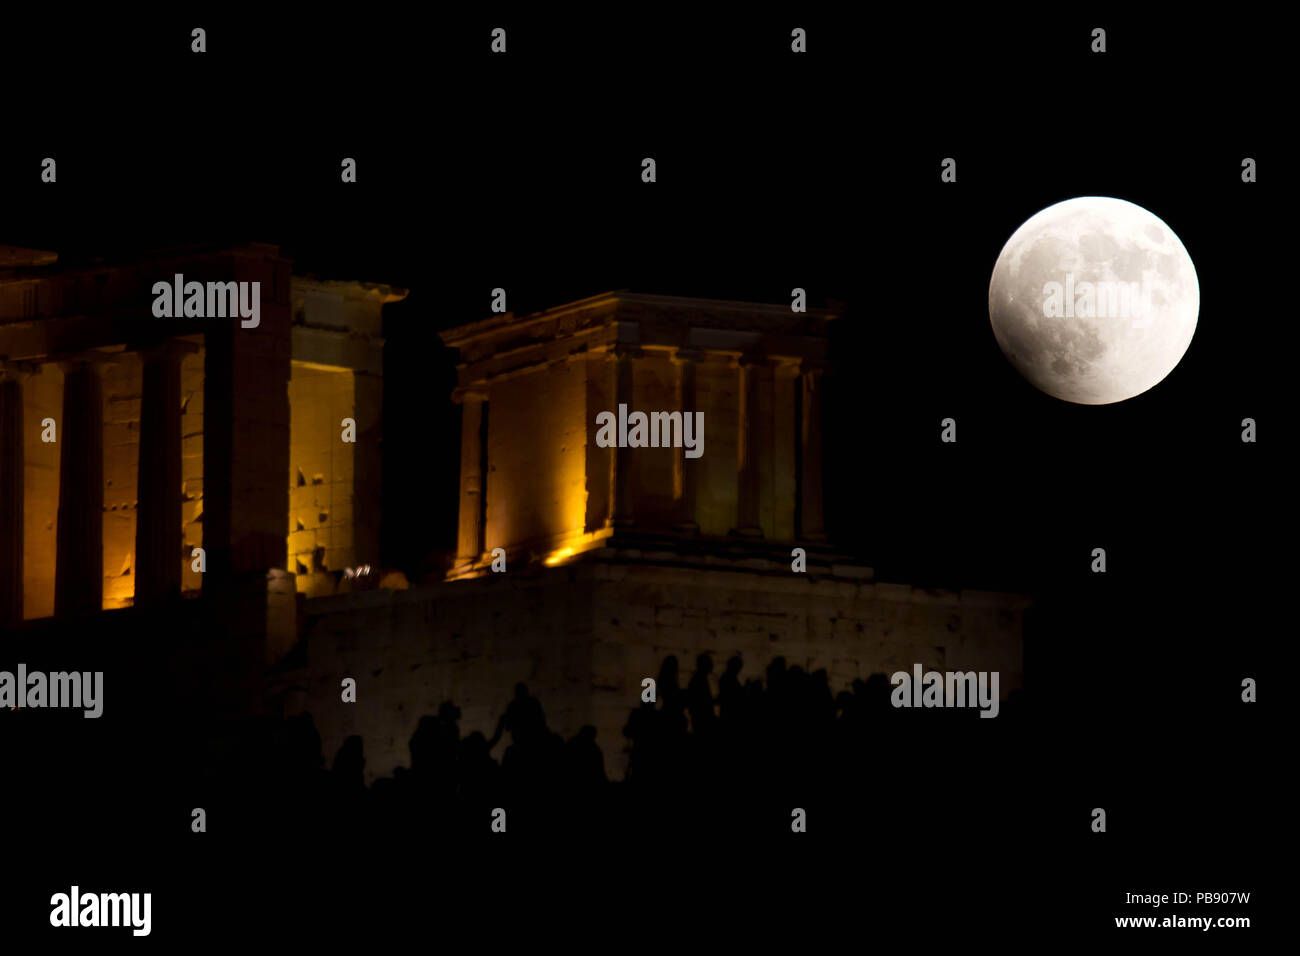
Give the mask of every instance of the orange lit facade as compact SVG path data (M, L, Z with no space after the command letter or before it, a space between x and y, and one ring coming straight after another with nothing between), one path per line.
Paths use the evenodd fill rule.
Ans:
M648 536L705 541L819 542L823 540L821 414L827 331L834 314L820 309L794 314L788 307L615 292L521 318L505 315L452 329L442 337L461 354L455 398L462 407L460 541L451 579L488 573L494 550L501 549L508 560L559 565L586 551ZM703 452L692 459L680 447L609 448L596 443L596 417L623 405L632 410L704 414Z
M278 568L278 581L306 594L333 592L342 569L378 560L382 391L381 307L406 295L387 286L299 278L274 246L253 245L142 256L133 261L64 269L53 253L0 246L0 511L0 618L6 623L119 608L201 592L212 571L223 577ZM242 328L238 319L155 318L152 285L179 273L200 281L258 281L261 289L261 320L257 328ZM355 443L341 441L341 420L355 422ZM204 551L202 573L195 552Z

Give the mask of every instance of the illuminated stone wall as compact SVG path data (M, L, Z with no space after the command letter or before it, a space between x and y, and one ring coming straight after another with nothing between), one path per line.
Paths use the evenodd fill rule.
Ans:
M538 553L545 553L567 535L582 534L586 516L586 362L564 362L494 383L490 395L485 551L500 546L511 549L532 545Z
M794 542L823 540L820 404L803 400L820 394L832 311L791 312L787 307L627 293L621 290L525 316L499 315L443 331L443 341L459 353L454 400L461 404L461 478L457 550L449 581L489 573L491 549L504 548L511 559L555 561L600 545L611 534ZM596 416L604 411L616 415L622 405L629 415L703 413L704 455L687 459L684 447L598 448ZM583 509L582 533L576 532L578 507ZM486 455L479 435L486 420Z
M40 371L26 380L23 387L24 423L24 513L23 618L30 619L52 616L54 606L58 505L60 478L60 445L42 442L42 421L47 418L59 421L62 415L63 389L63 371L57 363L47 362L39 366Z
M296 576L297 591L315 597L335 593L345 569L367 565L379 570L382 484L383 305L403 299L406 291L368 283L294 277L290 287L292 365L288 385L289 411L289 503L286 571ZM353 419L355 442L343 442L343 419Z
M297 578L297 589L311 596L333 593L334 579L327 573L357 565L353 539L354 443L342 442L342 420L355 417L354 376L350 370L322 368L293 363L289 385L290 414L289 569Z

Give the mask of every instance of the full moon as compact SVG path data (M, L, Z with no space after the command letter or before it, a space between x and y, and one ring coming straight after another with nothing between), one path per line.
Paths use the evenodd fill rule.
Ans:
M1075 403L1094 405L1118 402L1143 393L1163 380L1180 361L1194 336L1199 310L1199 284L1192 260L1176 234L1158 217L1134 203L1107 197L1078 197L1046 207L1021 225L1003 247L993 270L989 288L989 316L996 341L1011 364L1034 386L1052 396Z

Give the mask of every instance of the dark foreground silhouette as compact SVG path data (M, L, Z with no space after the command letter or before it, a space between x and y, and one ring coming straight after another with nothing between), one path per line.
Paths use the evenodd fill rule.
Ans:
M854 682L851 689L833 695L824 669L809 673L776 657L762 678L746 676L740 657L729 660L712 691L712 659L702 654L683 689L675 657L665 659L657 680L657 699L630 710L621 741L599 741L590 725L566 741L548 727L542 702L517 684L492 737L460 731L460 711L451 700L420 720L409 744L410 764L366 786L364 740L350 736L328 764L310 714L250 727L240 750L257 754L242 785L233 777L210 781L219 804L250 815L240 826L288 835L323 831L450 839L491 835L494 811L504 810L507 833L571 837L622 832L741 834L795 832L796 811L840 832L875 829L886 819L895 827L943 831L988 816L1020 813L1014 790L1024 761L1016 754L1022 702L1014 693L994 719L980 719L978 708L899 709L890 704L892 688L883 673ZM629 766L624 780L610 780L602 746L626 748Z
M1238 813L1229 798L1238 778L1180 758L1166 740L1140 745L1106 728L1102 697L1064 704L1011 694L995 719L980 719L978 708L895 709L888 679L880 673L833 694L825 671L806 672L777 658L755 675L736 657L721 666L702 656L688 678L671 657L660 667L656 701L629 708L621 739L601 740L589 726L565 741L548 727L544 705L521 684L503 695L501 717L491 737L461 731L460 711L450 700L417 722L406 766L366 785L364 741L354 736L327 758L310 715L198 724L156 704L148 683L120 691L116 722L39 709L0 714L7 834L13 880L7 905L29 925L47 924L50 896L72 886L154 892L157 934L246 939L250 925L330 938L345 930L366 935L397 927L477 926L492 934L553 924L567 934L592 935L595 920L611 920L600 940L641 932L680 909L714 908L764 936L867 924L873 932L949 929L995 935L1035 925L1097 927L1126 887L1167 883L1179 874L1249 883L1260 815ZM1250 713L1219 712L1223 735L1212 751L1220 757L1250 746ZM1181 804L1151 785L1155 776L1199 782ZM1086 732L1068 733L1047 715L1078 711ZM1098 836L1088 826L1095 805L1111 812L1110 832ZM626 750L626 778L610 779L608 754ZM1202 818L1207 806L1222 807L1222 821L1211 830ZM206 832L193 832L193 809L205 810ZM504 811L507 836L492 830L496 810Z

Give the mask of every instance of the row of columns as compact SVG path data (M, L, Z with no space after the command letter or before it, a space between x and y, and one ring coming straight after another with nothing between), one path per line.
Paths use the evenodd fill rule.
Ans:
M761 445L764 423L760 413L764 370L773 368L778 362L768 357L742 354L733 361L738 371L737 492L737 517L735 533L749 537L762 537L761 516ZM802 362L798 367L798 455L796 461L796 536L801 539L818 540L825 536L822 473L822 402L824 366L819 363ZM672 359L678 370L678 399L681 410L698 410L697 367L707 357L700 349L676 349ZM681 476L680 499L685 520L681 528L695 528L697 470L686 466L685 456L676 456L675 465ZM629 365L628 395L632 390L631 374Z
M796 536L805 541L825 538L822 481L822 413L824 364L804 361L798 365L797 410L796 428L799 438L796 459ZM461 484L457 565L466 566L480 559L485 549L487 392L482 385L462 390L457 396L462 407ZM764 369L771 367L774 360L765 357L728 355L739 375L739 405L737 447L737 534L761 538L761 463L759 450L764 422L759 414ZM614 448L609 476L610 521L614 528L628 529L636 525L631 482L625 479L632 472L634 448ZM697 531L698 468L692 468L683 454L674 457L674 489L678 509L675 530L690 533ZM677 405L682 412L698 410L698 367L709 356L699 348L676 348L670 357L677 370ZM606 353L614 365L614 404L634 408L635 364L644 354L640 346L617 343Z
M62 410L54 428L60 456L56 538L54 610L59 616L100 611L103 600L103 418L102 367L115 359L113 353L91 351L56 360L64 372ZM199 346L182 340L169 340L142 350L142 378L134 574L135 604L179 595L182 567L182 476L180 361ZM24 466L23 382L40 366L5 363L0 372L0 623L17 623L23 618Z

